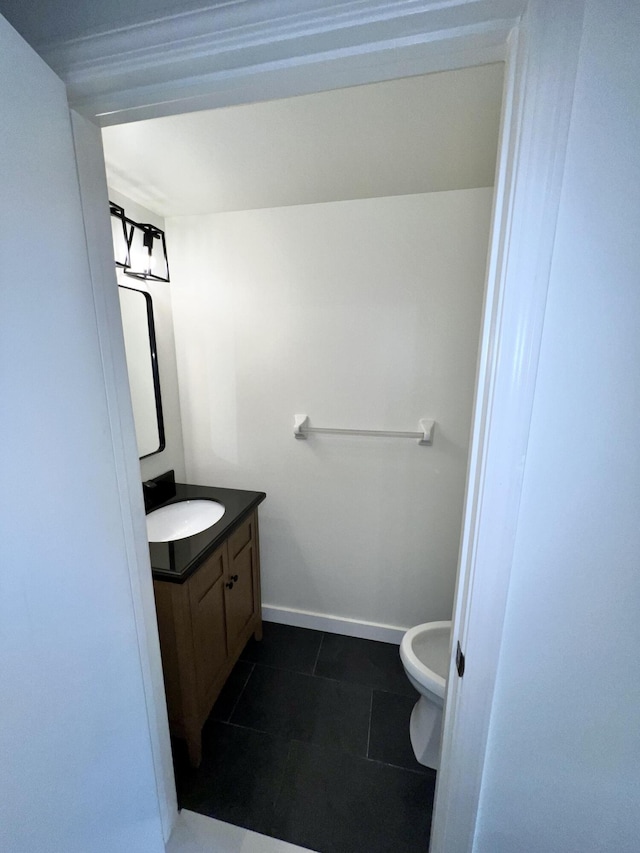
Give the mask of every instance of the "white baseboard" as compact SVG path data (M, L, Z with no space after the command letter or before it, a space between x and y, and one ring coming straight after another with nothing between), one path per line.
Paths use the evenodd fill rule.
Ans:
M385 642L398 645L407 629L402 627L381 624L346 618L263 604L262 609L263 620L277 623L307 628L333 633Z

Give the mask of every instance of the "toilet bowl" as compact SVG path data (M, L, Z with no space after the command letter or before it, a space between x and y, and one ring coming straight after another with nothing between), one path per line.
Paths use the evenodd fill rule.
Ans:
M407 677L420 695L411 715L410 726L410 738L416 758L423 765L437 770L439 766L441 742L443 704L450 659L451 631L451 621L438 621L415 626L404 634L400 647L400 655Z

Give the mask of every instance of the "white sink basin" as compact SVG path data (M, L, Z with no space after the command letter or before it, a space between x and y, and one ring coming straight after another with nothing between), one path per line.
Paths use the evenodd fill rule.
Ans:
M173 503L150 512L146 517L148 538L148 542L167 542L189 537L210 527L222 518L225 512L225 508L221 503L211 500L202 499L200 500L187 500Z

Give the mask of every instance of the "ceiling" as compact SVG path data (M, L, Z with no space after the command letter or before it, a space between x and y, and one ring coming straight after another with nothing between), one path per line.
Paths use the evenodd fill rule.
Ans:
M495 64L406 78L284 99L165 117L104 128L103 137L109 186L162 216L198 214L488 186L493 185L501 104L503 64Z

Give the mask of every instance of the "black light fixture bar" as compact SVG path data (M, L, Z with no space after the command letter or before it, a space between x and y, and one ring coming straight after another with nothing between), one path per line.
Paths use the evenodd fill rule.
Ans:
M126 218L127 223L130 227L128 238L129 266L123 270L126 275L139 279L169 282L169 275L165 236L162 230L150 224L137 223Z
M129 236L127 228L128 221L122 207L110 201L109 203L110 207L113 248L116 266L126 269L130 266L129 251Z
M163 231L154 225L134 222L126 216L124 208L110 201L110 209L114 255L116 266L121 268L126 275L139 279L169 282L169 272L165 236Z

